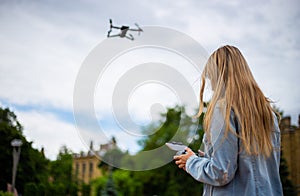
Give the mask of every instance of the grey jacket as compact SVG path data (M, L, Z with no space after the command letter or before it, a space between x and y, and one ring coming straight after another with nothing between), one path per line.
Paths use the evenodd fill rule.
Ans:
M203 139L205 156L201 157L194 155L189 158L186 163L186 171L194 178L199 181L204 183L204 190L203 195L212 195L216 196L220 195L225 196L229 195L232 196L252 195L261 196L279 196L283 195L279 172L280 156L280 131L278 127L278 123L275 114L274 117L274 130L272 140L274 150L270 157L264 159L263 155L259 156L249 156L243 151L239 152L242 148L242 143L230 130L225 140L223 137L225 132L224 119L220 107L217 106L214 111L213 116L213 121L211 125L211 141L209 143L205 134ZM230 118L230 125L233 130L238 130L234 118L234 114L232 110Z

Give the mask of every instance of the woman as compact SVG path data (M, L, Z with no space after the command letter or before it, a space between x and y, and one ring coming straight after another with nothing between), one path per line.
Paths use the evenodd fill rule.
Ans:
M209 80L214 93L207 108L204 120L204 126L205 134L203 140L205 148L204 152L198 153L203 156L196 156L194 152L187 148L185 154L174 157L175 161L179 168L186 170L192 177L199 181L204 183L204 190L203 195L240 195L282 195L282 187L279 174L280 154L280 132L277 117L273 111L269 101L264 95L258 86L242 54L236 47L230 46L224 46L215 51L210 57L203 71L200 93L200 104L198 116L203 112L203 97L205 85Z

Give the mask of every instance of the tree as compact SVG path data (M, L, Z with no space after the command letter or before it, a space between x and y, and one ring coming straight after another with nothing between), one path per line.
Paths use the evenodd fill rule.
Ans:
M287 165L286 161L283 156L283 152L281 150L280 165L280 169L279 167L280 172L280 176L282 184L283 192L285 196L297 196L295 188L291 181L288 177L289 177L289 174Z
M24 136L22 132L23 128L19 122L18 123L17 117L10 109L6 108L4 109L0 107L0 169L1 167L0 190L6 191L7 183L11 183L12 177L12 148L10 143L14 139L21 139L23 144L21 150L20 161L17 170L16 183L16 187L19 193L23 193L25 184L31 182L35 183L46 182L48 175L48 165L49 161L45 158L43 153L37 150L32 147L32 142L28 142Z
M152 131L158 128L157 127L153 125L151 125L147 128L144 131L145 134L153 132L155 132L156 133L150 135L144 139L139 141L139 143L143 148L143 150L149 150L157 148L166 144L164 143L168 141L175 135L179 127L181 119L181 113L183 112L180 110L184 108L178 107L173 108L169 108L166 114L162 114L162 117L166 118L165 122L161 122L162 126L156 131Z
M72 153L66 146L62 146L60 149L59 153L57 156L56 160L50 162L50 174L53 179L53 181L58 183L61 182L65 183L68 182L72 181L72 161L73 163Z
M110 173L108 178L106 182L106 184L104 188L101 193L102 196L117 196L118 194L118 193L116 189L114 181L112 177L112 174Z
M132 172L131 172L127 170L122 170L120 169L113 172L112 177L115 184L116 188L118 191L118 195L121 196L139 195L143 195L142 190L142 188L143 184L139 181L138 180L133 178Z
M177 167L173 161L161 167L156 169L144 171L127 171L119 169L115 169L113 173L113 181L116 189L119 195L188 195L202 195L202 184L196 181L185 172ZM156 124L151 125L143 131L150 133L154 133L139 142L143 151L150 150L162 146L172 138L176 133L177 137L175 139L186 143L187 141L191 142L190 147L196 151L199 149L202 140L203 132L201 124L202 124L203 114L200 119L196 120L186 114L183 107L176 106L176 107L168 109L166 113L161 115L165 120L160 127ZM137 163L142 165L135 167L138 168L143 168L149 166L149 157L137 156L140 160L136 160L125 154L122 158L122 163L135 164ZM150 160L155 160L155 157L151 157ZM186 188L188 187L194 187L192 188ZM107 182L109 184L108 179Z
M0 196L13 196L13 194L12 193L0 191Z
M75 184L75 180L72 173L72 166L73 162L72 151L67 148L66 146L62 146L60 150L56 160L51 162L50 163L50 175L52 179L52 186L54 186L54 188L60 187L60 194L65 195L76 195L77 193L77 185Z
M141 181L143 184L143 194L146 195L202 195L202 183L198 182L192 178L184 171L178 168L173 161L161 167L153 170L137 172L133 172L133 176L137 181ZM183 107L176 106L176 107L168 109L166 114L161 114L166 119L163 125L157 130L157 134L149 136L146 140L140 143L144 145L144 150L159 147L157 146L163 145L167 142L173 137L176 131L177 136L176 141L180 141L184 143L188 142L190 143L189 147L196 151L198 150L202 142L203 133L202 126L203 114L199 119L195 119L187 115ZM190 189L185 187L194 187Z
M116 168L120 167L120 160L124 158L123 157L127 155L129 153L125 153L123 152L118 148L117 147L109 150L103 155L102 160L99 164L98 167L101 168L103 174L106 174L111 168L111 170L115 170ZM109 165L114 165L114 167L113 167Z
M26 183L24 190L24 195L37 196L38 189L36 184L34 183Z

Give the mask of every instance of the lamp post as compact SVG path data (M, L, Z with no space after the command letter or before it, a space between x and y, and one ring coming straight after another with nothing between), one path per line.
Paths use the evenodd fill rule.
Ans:
M15 183L17 168L18 164L21 151L22 141L23 140L18 139L14 139L11 141L11 145L13 148L13 162L12 179L12 193L14 193L15 187Z

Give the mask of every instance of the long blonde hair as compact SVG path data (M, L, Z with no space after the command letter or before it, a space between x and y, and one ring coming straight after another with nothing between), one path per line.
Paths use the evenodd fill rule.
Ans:
M199 117L203 111L204 105L203 97L206 80L209 79L211 83L214 92L207 109L204 120L204 129L207 134L209 134L213 111L217 103L222 103L220 107L223 107L225 124L226 132L226 136L230 128L230 114L232 109L240 125L239 132L237 136L241 139L245 152L250 155L255 155L262 154L267 157L269 156L272 151L271 133L273 130L273 117L272 108L270 104L270 100L266 98L256 82L245 59L238 48L226 45L218 49L210 56L202 74L200 92L200 103L198 115Z

